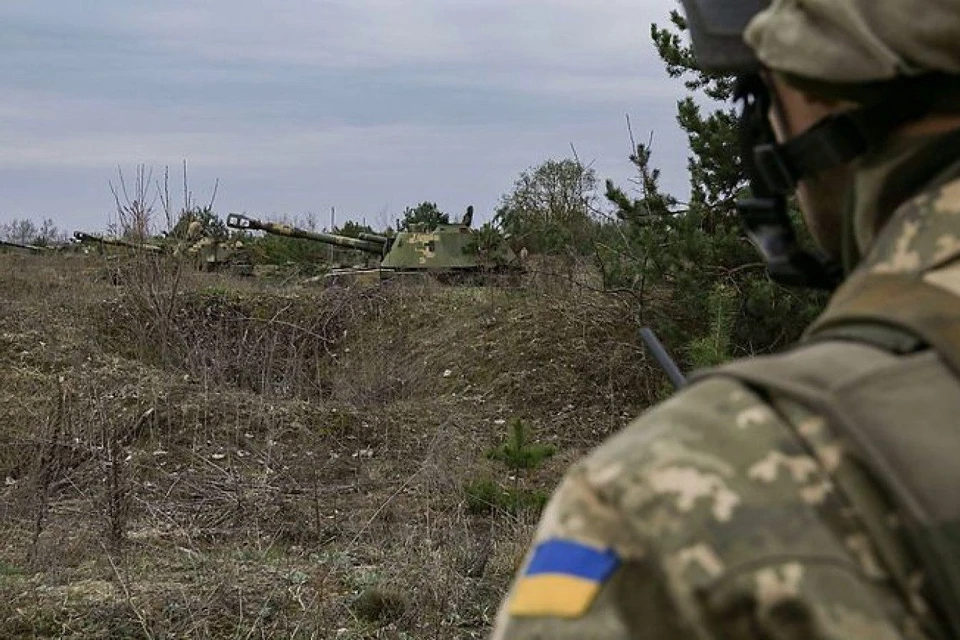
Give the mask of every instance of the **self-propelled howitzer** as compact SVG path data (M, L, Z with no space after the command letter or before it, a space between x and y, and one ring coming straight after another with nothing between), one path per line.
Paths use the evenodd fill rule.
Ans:
M324 243L377 255L382 258L387 252L389 245L389 239L373 234L366 234L367 238L362 239L320 232L309 231L281 223L265 222L240 214L229 214L227 218L227 227L245 230L259 230L278 235L309 240Z
M331 270L326 279L328 283L340 284L389 280L401 277L405 279L430 277L441 282L453 284L514 284L523 270L516 256L498 234L480 233L471 227L474 209L469 206L467 212L459 223L423 224L409 224L390 237L364 232L357 238L302 230L288 225L264 222L238 214L229 214L226 224L233 228L259 230L280 235L317 241L362 251L380 257L379 265L375 268L351 268Z

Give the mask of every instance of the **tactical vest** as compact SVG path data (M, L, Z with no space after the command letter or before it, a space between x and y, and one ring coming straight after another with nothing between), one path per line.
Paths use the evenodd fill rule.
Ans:
M853 458L891 499L903 524L911 556L904 553L903 542L885 522L867 518L863 521L890 575L907 596L910 567L919 564L925 575L941 629L932 631L944 638L960 638L960 297L923 281L919 275L865 273L852 277L835 295L827 309L808 330L799 346L786 354L750 359L698 373L697 378L714 375L733 377L762 393L771 392L793 399L821 415L851 447ZM834 484L856 506L858 490L856 484L834 476Z

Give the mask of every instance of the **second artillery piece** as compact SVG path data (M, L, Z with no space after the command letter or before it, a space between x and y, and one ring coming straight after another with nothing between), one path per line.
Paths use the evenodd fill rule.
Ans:
M484 250L475 230L471 228L473 208L469 207L466 214L459 224L440 224L430 227L414 225L391 237L363 232L356 238L320 232L308 231L284 224L261 221L241 214L228 214L226 226L246 230L259 230L278 235L315 241L355 250L379 257L380 261L378 268L333 269L327 277L328 282L339 284L385 280L402 275L428 275L446 283L477 283L499 282L505 277L512 282L522 271L515 254L503 243L496 251Z
M163 251L162 247L152 244L128 241L121 238L112 237L90 234L80 231L76 231L73 236L77 242L98 247L102 252L104 246L120 247L140 251L144 251L154 253L159 253Z
M152 254L163 254L188 257L192 261L198 270L208 272L225 271L236 275L247 276L253 274L253 267L248 253L239 242L219 241L205 236L197 241L177 241L163 240L164 244L154 244L127 240L122 238L103 236L77 231L74 235L75 240L83 245L96 247L100 253L106 253L106 247L127 249L134 253L143 251Z

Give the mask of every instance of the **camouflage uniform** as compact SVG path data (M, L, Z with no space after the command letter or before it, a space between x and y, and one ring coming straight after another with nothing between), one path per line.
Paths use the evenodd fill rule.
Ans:
M927 584L886 485L864 467L846 433L818 407L778 388L748 384L721 368L642 416L571 469L544 512L534 544L499 612L494 639L799 639L871 640L936 638L940 632ZM897 143L861 161L855 183L849 250L859 263L839 297L855 297L869 277L893 275L955 298L954 323L960 310L960 135L952 134ZM921 378L901 378L894 388L870 376L896 358L874 347L837 339L806 342L788 353L733 366L730 372L784 368L806 377L843 377L854 360L860 368L853 389L878 411L892 410L908 430L915 416L956 416L960 406L958 372L933 353L914 355L909 365L940 385L932 396L921 394ZM889 195L902 184L919 185L891 204Z
M902 559L903 567L888 567L877 551L878 533L866 523L882 523L884 544L900 545L900 536L888 497L845 453L844 443L827 420L801 403L781 394L760 395L738 380L709 376L640 418L570 470L545 512L534 542L570 541L591 550L612 551L609 572L566 602L562 583L550 594L527 589L528 572L522 569L500 612L495 639L558 638L803 638L846 639L926 638L931 621L922 590L923 581L908 551L899 547L885 554ZM925 191L897 210L860 266L859 272L910 274L953 294L960 310L960 178ZM798 348L814 362L829 367L838 343L826 342ZM904 593L890 573L894 570L904 575L911 593Z

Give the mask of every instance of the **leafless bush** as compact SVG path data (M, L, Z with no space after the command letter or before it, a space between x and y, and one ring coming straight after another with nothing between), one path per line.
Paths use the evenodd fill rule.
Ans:
M121 235L135 241L144 242L150 237L151 233L152 220L159 195L153 188L153 169L139 163L134 169L134 180L129 189L122 170L118 166L118 181L116 185L111 181L109 185L115 201L117 219L116 223Z
M158 196L163 210L167 233L173 231L182 216L198 209L205 210L212 210L219 187L219 180L216 180L212 188L210 197L207 204L202 207L197 205L192 191L189 184L188 176L187 161L183 159L182 166L182 205L178 212L172 197L170 186L170 175L169 166L164 167L162 182L158 180L157 185Z

